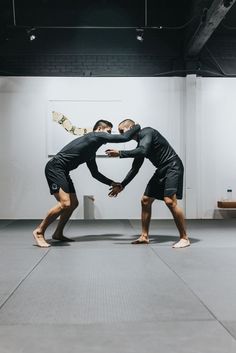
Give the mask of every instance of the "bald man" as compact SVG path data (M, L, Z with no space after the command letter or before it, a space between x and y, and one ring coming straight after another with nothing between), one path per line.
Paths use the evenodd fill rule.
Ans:
M132 138L138 142L137 148L130 150L122 150L120 151L112 149L105 151L109 157L134 158L132 167L120 185L114 185L108 195L115 198L128 184L135 176L143 163L145 158L148 158L157 169L148 183L141 200L142 210L141 214L142 226L142 232L139 238L131 243L136 244L149 244L149 229L151 218L152 203L156 199L163 200L171 212L173 216L176 225L179 232L179 240L173 246L173 248L184 248L190 246L190 241L186 232L185 219L183 211L179 206L177 200L182 199L183 187L183 182L184 168L181 160L169 143L158 131L150 127L146 127L137 132ZM122 135L134 127L135 123L132 119L125 119L119 124L118 129Z

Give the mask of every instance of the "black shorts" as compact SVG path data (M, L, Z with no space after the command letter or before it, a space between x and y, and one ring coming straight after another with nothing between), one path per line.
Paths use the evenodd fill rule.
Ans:
M69 175L69 173L64 170L58 164L54 159L52 159L46 164L45 171L46 178L49 186L50 192L51 194L58 193L60 188L65 192L68 193L74 193L76 192L72 181Z
M184 168L182 163L179 158L175 158L168 163L161 167L162 168L157 169L153 176L150 180L145 190L144 195L157 199L162 200L166 197L176 195L177 199L182 199L183 193L183 184Z

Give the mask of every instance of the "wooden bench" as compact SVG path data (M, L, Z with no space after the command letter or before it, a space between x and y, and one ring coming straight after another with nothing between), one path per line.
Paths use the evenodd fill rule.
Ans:
M228 200L224 201L218 201L217 204L218 208L225 208L223 209L232 208L236 208L236 201L231 200L233 201L231 201Z

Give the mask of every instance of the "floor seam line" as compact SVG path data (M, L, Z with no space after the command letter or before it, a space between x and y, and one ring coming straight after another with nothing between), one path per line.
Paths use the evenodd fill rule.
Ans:
M170 265L155 251L156 250L151 247L152 250L157 257L167 266L176 277L180 279L185 286L198 300L204 307L220 325L221 326L225 329L232 338L236 341L236 337L234 337L232 333L229 330L215 315L208 307L203 301L193 290L181 276L174 270L170 267Z
M34 270L42 261L44 259L51 249L48 249L47 251L33 267L22 279L18 284L11 292L8 296L3 302L0 306L0 312L1 310L8 301L14 294L21 285L30 275Z

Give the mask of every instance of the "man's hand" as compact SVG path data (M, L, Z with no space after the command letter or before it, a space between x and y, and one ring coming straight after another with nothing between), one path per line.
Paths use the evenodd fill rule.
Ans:
M118 157L119 155L119 151L117 150L112 149L108 149L104 152L110 157Z
M110 191L108 195L110 197L117 197L117 196L123 189L122 185L119 183L117 183L113 182L110 189L109 189Z

